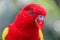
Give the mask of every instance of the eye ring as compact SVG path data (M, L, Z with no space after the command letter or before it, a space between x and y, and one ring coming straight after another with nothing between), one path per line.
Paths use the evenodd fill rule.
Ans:
M28 10L28 12L31 16L35 14L34 13L32 10Z

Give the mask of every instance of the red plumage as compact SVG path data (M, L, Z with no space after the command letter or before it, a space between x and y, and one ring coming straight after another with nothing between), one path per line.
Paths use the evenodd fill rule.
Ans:
M39 23L40 22L35 22L35 19L40 15L44 16L45 17L46 16L46 12L44 8L36 4L31 4L29 5L24 7L18 14L15 19L13 23L9 25L9 30L8 34L6 38L6 40L39 40L40 39L39 34L39 28L42 29L44 25L44 22L39 21L41 22ZM40 24L41 23L43 24ZM37 25L38 25L38 26L37 27Z

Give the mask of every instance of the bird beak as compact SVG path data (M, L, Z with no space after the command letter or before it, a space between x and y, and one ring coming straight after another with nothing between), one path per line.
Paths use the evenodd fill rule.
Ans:
M45 21L44 16L40 15L35 19L35 23L37 27L41 30L43 29L44 23L44 19Z

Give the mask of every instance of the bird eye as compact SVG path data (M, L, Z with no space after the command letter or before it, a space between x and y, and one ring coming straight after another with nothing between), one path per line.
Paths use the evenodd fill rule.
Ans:
M32 16L34 13L32 10L28 10L29 14Z

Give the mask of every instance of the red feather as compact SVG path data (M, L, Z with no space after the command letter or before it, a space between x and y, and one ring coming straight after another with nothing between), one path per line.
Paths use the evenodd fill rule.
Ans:
M39 15L45 16L46 14L46 13L45 9L40 6L36 4L31 4L27 6L22 9L18 14L15 19L13 23L9 25L9 30L8 34L6 38L6 40L39 40L40 39L39 34L39 27L36 26L35 20L38 16ZM29 10L30 10L35 14L30 15ZM40 25L41 30L42 28L42 26Z

